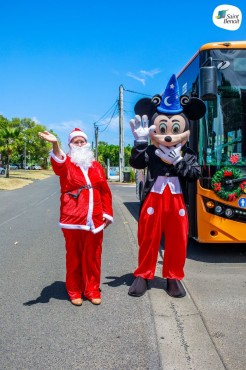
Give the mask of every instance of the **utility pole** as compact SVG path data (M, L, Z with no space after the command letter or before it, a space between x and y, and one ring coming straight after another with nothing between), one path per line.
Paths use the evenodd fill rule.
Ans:
M26 170L26 137L24 137L24 170Z
M123 85L120 85L119 90L119 181L122 182L123 180L124 160L124 135L123 116Z
M97 128L96 124L94 124L95 132L95 157L97 161L98 159L98 126Z

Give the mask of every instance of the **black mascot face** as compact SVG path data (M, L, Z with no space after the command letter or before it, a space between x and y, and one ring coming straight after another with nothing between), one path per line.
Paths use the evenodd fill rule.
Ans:
M189 120L196 120L204 116L206 109L204 102L197 98L190 98L185 95L179 97L178 85L175 74L171 76L163 95L155 95L152 99L144 98L137 102L134 108L136 114L141 116L143 115L147 115L149 120L149 134L152 144L159 148L160 145L168 147L176 146L178 144L184 145L187 141L190 135L189 124Z

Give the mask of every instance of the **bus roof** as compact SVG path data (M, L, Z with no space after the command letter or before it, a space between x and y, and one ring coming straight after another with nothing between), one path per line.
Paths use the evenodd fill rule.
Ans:
M215 49L242 49L246 48L246 41L226 41L222 42L215 42L209 43L202 45L199 49L177 75L178 78L182 73L192 62L197 56L201 51Z
M228 41L226 42L217 42L209 43L202 45L200 49L198 50L201 51L211 49L225 49L230 48L228 49L246 48L246 41Z

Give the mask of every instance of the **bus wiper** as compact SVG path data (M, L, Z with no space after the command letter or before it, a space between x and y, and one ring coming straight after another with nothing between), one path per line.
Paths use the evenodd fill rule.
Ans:
M225 185L232 186L233 186L234 183L238 183L242 181L246 181L246 177L241 177L243 178L232 179L228 179L223 181Z

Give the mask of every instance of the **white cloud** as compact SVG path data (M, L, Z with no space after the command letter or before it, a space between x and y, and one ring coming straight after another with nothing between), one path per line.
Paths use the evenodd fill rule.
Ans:
M137 76L130 72L129 73L128 71L127 76L139 81L144 85L145 85L145 79L143 78L141 78Z
M49 124L49 128L55 131L55 132L58 131L67 133L67 134L76 127L83 129L83 125L84 126L82 121L78 119L79 120L62 121L64 122L57 123L53 123Z
M149 71L142 70L139 72L145 76L152 77L156 75L157 74L161 73L161 70L157 68Z
M105 132L107 130L114 130L119 128L119 117L118 115L112 118L109 117L104 119L99 122L101 123L98 123L99 131L103 131L105 128Z
M137 73L139 74L133 74L132 72L128 72L127 75L127 76L139 81L140 82L144 85L146 85L146 79L149 77L153 78L155 75L161 73L161 70L159 68L155 68L155 69L149 71L143 70L141 70Z

